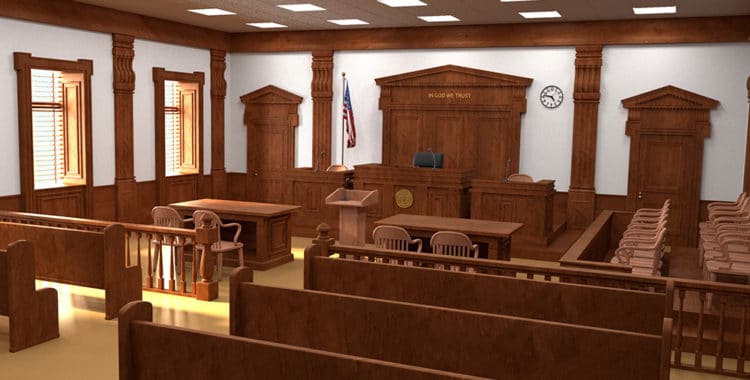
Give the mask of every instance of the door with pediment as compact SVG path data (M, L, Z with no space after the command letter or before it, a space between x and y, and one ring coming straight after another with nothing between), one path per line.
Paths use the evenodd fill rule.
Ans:
M710 136L710 110L718 105L718 101L671 86L667 86L622 101L625 108L629 109L626 133L631 139L627 205L629 210L635 211L640 208L660 208L667 198L671 203L668 223L668 235L670 244L680 246L695 246L697 242L703 154L703 140Z

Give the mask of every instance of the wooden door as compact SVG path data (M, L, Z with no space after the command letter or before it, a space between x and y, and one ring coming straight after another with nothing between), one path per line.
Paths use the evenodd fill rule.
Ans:
M632 174L635 180L632 192L629 196L635 202L635 209L644 208L660 208L666 199L670 199L671 204L668 222L668 234L671 244L685 246L694 244L698 217L700 182L700 175L696 178L695 173L696 167L694 162L697 153L694 136L681 136L658 134L640 134L637 150L637 162L635 170Z
M285 151L285 139L286 121L278 118L269 118L262 120L256 120L253 124L254 129L247 131L253 135L248 137L248 198L254 201L274 203L283 203L283 188L285 155L289 153Z

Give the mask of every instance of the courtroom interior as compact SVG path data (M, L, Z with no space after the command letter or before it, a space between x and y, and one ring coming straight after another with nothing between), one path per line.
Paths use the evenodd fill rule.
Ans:
M3 0L0 6L0 168L0 378L17 379L245 379L391 379L699 379L750 378L750 195L750 3L746 0L484 0L251 0Z

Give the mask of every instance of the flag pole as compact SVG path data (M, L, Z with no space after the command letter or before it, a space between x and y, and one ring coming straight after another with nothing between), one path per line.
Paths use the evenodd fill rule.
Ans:
M342 129L341 142L341 165L344 166L344 151L345 153L344 141L346 137L346 129L345 131L346 126L344 121L343 114L347 110L343 109L342 116L342 126L341 124ZM342 99L341 103L343 106L344 102L346 83L345 72L342 72L342 91L341 93Z

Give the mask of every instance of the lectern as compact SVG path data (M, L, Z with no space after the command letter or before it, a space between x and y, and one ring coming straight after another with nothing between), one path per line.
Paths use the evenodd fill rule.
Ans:
M327 196L325 200L325 204L339 207L340 212L339 223L339 244L364 246L366 238L366 207L378 203L378 190L367 191L365 190L352 190L340 188Z

